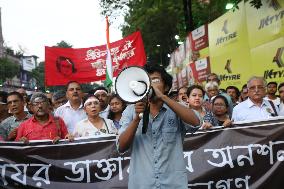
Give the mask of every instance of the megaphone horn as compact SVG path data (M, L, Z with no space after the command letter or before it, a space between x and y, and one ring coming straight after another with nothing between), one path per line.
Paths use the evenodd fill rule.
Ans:
M131 66L123 69L118 75L116 79L115 86L115 90L118 95L119 95L121 99L129 103L135 103L142 100L144 97L148 95L151 90L151 81L149 76L146 71L142 68L137 66Z
M154 93L153 89L151 87L151 81L149 76L145 70L143 68L135 66L130 66L132 67L127 67L122 70L119 74L116 79L115 86L116 93L120 96L121 99L129 103L135 103L142 100L144 98L149 94L151 97ZM149 119L149 115L150 111L149 106L147 101L147 103L146 108L143 113L139 113L140 120L143 116L143 121L142 134L146 134L148 125Z

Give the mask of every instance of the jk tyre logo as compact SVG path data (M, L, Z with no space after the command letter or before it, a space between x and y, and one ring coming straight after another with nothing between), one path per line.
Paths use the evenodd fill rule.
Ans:
M226 20L225 19L224 24L222 28L222 31L226 34L230 33L229 32L227 26L228 20Z
M274 61L279 68L280 68L284 67L284 47L280 47L282 48L278 48L275 56L273 59L273 63Z
M232 73L231 64L231 59L228 59L227 61L224 69L227 70L228 73Z

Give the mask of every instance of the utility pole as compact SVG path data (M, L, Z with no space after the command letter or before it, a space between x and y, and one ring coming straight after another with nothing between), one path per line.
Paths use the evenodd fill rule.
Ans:
M183 0L184 10L184 15L185 21L186 31L187 33L194 30L193 22L192 11L192 0Z

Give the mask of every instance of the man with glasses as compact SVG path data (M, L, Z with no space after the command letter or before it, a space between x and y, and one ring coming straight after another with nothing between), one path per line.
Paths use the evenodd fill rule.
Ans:
M149 106L144 102L138 102L127 107L124 111L120 122L122 126L119 131L118 148L119 152L124 152L131 147L131 158L130 163L128 189L156 188L173 189L182 188L188 188L188 182L186 169L183 152L183 140L186 132L190 131L193 132L199 129L193 127L200 124L199 118L193 110L178 103L166 96L172 85L172 77L166 72L164 68L158 65L152 65L148 64L143 67L148 72L155 95L149 99ZM141 117L143 111L144 122ZM144 112L145 108L148 111ZM149 124L142 124L146 122Z
M31 140L44 140L49 139L53 141L53 144L57 142L61 139L66 139L73 140L73 136L68 134L66 126L64 122L61 118L53 116L50 112L50 105L47 97L42 93L35 93L31 98L31 102L34 115L30 118L24 122L19 125L17 133L16 141L22 141L27 144Z
M3 139L7 141L13 141L16 137L17 133L17 129L20 123L21 123L31 117L32 116L28 113L24 111L24 108L25 104L23 96L18 92L12 92L8 94L7 99L7 103L9 111L12 115L3 121L0 126L0 135L2 138Z
M87 116L83 108L82 100L83 94L81 87L79 83L75 81L70 81L67 85L66 98L67 96L68 102L61 106L57 108L54 115L62 118L64 121L67 127L69 133L73 133L74 128L76 123L86 118L87 118Z
M240 121L251 121L267 119L271 117L274 117L279 115L279 108L272 102L264 99L266 92L266 83L263 77L260 77L252 76L247 83L248 93L248 99L238 104L233 110L232 120L235 122Z

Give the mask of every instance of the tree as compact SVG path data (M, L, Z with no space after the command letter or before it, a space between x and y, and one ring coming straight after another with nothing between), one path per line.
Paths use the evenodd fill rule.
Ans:
M100 4L102 8L101 14L109 16L111 21L113 19L118 15L124 15L125 23L122 27L123 37L139 29L141 30L148 62L161 64L167 66L169 61L167 54L172 52L178 45L178 44L174 36L179 34L180 41L184 41L188 31L210 22L214 20L226 12L225 6L229 2L234 3L234 8L238 8L237 5L241 0L181 0L174 1L170 0L125 0L121 1L117 0L100 0ZM245 0L250 2L250 4L256 8L261 7L261 0ZM191 10L191 14L186 15L185 10ZM190 21L190 25L185 24ZM186 1L189 5L185 5Z
M12 62L12 61L5 57L6 58L0 58L0 82L2 85L4 81L8 78L12 78L20 72L20 65L16 63Z
M36 79L37 83L37 85L38 89L42 90L45 89L44 78L44 62L40 62L38 66L34 69L32 71L32 77Z
M72 45L63 40L61 41L54 46L55 47L68 48L72 48Z

